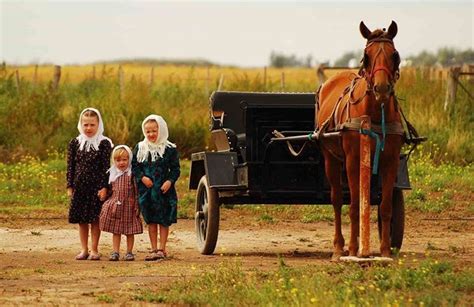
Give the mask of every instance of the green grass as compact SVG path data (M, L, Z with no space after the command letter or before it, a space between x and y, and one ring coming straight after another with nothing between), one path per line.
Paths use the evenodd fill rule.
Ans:
M100 294L102 295L97 296L97 301L101 303L114 303L114 299L109 295L105 294Z
M29 156L25 156L15 163L0 163L0 217L55 217L66 218L69 204L69 200L65 191L65 180L66 164L64 156L55 152L49 152L47 160L42 160ZM428 154L422 148L411 156L409 168L411 182L413 189L405 192L406 207L409 212L414 211L433 214L439 214L470 215L474 214L474 166L470 164L462 166L451 163L436 163L432 156ZM332 206L328 205L300 206L290 205L251 205L247 206L224 206L220 209L224 214L235 215L239 214L250 215L256 222L267 223L273 223L283 219L298 220L305 223L324 221L332 221L334 215ZM188 190L188 186L190 167L190 160L182 159L181 164L181 176L177 183L179 201L178 218L194 219L195 190ZM343 222L348 224L348 206L343 206Z
M440 213L449 209L462 208L473 211L474 187L474 164L468 164L463 166L452 163L454 162L434 163L434 156L439 156L439 151L438 147L432 144L427 144L435 150L429 154L424 150L423 146L412 155L409 166L410 177L413 190L406 193L406 203L408 208L412 208L421 212Z
M251 305L292 306L320 305L329 306L422 306L465 305L469 303L474 287L474 272L471 268L455 269L450 262L426 259L421 262L417 259L399 260L388 266L374 266L365 268L357 265L339 264L324 264L295 268L289 267L281 258L278 270L264 271L256 269L244 270L240 257L224 261L215 266L213 270L190 279L176 282L157 293L147 289L133 296L132 300L151 302L189 304L204 304L214 306L247 306Z
M23 218L34 217L55 217L66 218L69 205L69 199L66 193L66 161L64 155L56 153L49 153L49 158L42 160L29 156L25 156L15 163L0 163L0 217L8 217L12 218L19 217ZM194 218L194 191L188 191L188 182L190 167L190 162L187 160L181 160L181 176L177 183L178 194L180 199L179 204L180 218Z

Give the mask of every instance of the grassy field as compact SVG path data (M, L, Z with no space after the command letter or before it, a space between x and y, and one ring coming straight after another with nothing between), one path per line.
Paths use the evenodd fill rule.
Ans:
M48 150L63 151L68 141L77 134L76 124L78 115L83 108L90 106L98 108L103 114L106 132L117 144L135 145L142 137L140 126L142 119L150 113L158 113L164 116L170 126L170 138L177 143L184 157L189 157L190 153L210 147L208 128L209 123L208 106L208 94L217 88L222 75L222 90L314 92L319 86L314 69L305 68L267 69L265 83L263 69L248 69L213 67L159 66L154 68L154 83L150 84L151 67L132 64L123 65L124 76L124 86L122 95L117 77L118 65L97 66L95 78L92 74L92 66L67 66L62 68L62 79L58 90L54 91L51 86L53 67L40 67L35 79L34 66L22 67L8 67L0 72L0 156L3 161L14 160L28 153L45 159ZM460 164L466 164L474 161L473 147L474 135L473 101L460 89L456 103L445 112L443 108L446 88L445 80L430 79L424 70L404 69L397 85L397 93L406 115L422 135L428 136L432 145L440 149L435 157L436 161L454 161ZM473 83L464 79L462 84L472 92ZM433 154L435 147L425 146L425 151ZM281 85L282 72L285 74L285 87ZM337 71L327 71L328 77ZM18 85L15 71L19 72Z

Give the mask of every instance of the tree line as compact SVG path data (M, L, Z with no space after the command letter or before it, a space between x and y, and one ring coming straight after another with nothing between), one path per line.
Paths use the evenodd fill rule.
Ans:
M463 50L447 47L439 48L436 52L423 51L416 55L411 55L404 58L402 54L403 64L406 66L413 66L417 67L422 66L433 66L446 67L455 65L470 64L474 64L474 49L469 49ZM289 55L279 52L272 51L269 60L269 65L276 68L289 67L311 67L313 64L313 58L310 54L304 57L299 57L294 54ZM360 65L358 64L363 55L363 50L359 50L355 51L350 51L345 53L334 61L331 65L327 62L319 63L328 66L348 66L353 67Z

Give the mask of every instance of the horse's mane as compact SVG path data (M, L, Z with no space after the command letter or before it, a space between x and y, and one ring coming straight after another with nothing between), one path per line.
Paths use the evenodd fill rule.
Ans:
M378 39L381 38L386 39L390 39L391 41L392 37L384 30L386 29L375 29L369 36L368 41L370 41L374 39Z

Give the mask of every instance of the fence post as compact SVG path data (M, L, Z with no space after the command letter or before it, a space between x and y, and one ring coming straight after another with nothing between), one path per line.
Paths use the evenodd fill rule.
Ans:
M0 73L1 73L0 75L5 76L6 76L7 71L6 67L6 63L4 60L1 65Z
M283 70L281 73L281 82L280 87L281 85L281 91L283 92L285 89L285 74Z
M34 70L33 80L33 84L36 85L38 81L38 64L36 64Z
M207 66L206 71L206 81L205 85L206 97L209 97L209 92L210 76L210 70L209 66Z
M319 81L319 84L323 84L326 80L326 76L324 72L324 65L321 64L321 65L316 66L316 74Z
M16 69L15 72L15 85L18 93L20 93L20 77L18 69Z
M459 66L455 66L450 68L448 72L447 85L446 97L445 99L444 108L445 112L447 110L449 105L455 103L458 79L461 71L461 67Z
M218 85L218 89L216 90L220 91L222 89L224 81L224 76L222 73L220 76L219 84Z
M154 84L154 66L152 66L150 72L150 73L149 87L150 93L152 89Z
M267 85L267 68L268 67L264 66L263 79L263 83L264 91L266 91Z
M106 64L103 64L102 69L101 78L104 79L106 75Z
M58 89L60 80L61 78L61 66L57 65L54 66L54 70L53 81L52 88L55 92Z
M123 101L124 99L124 74L123 69L121 65L119 65L118 72L119 85L120 95L120 100Z

